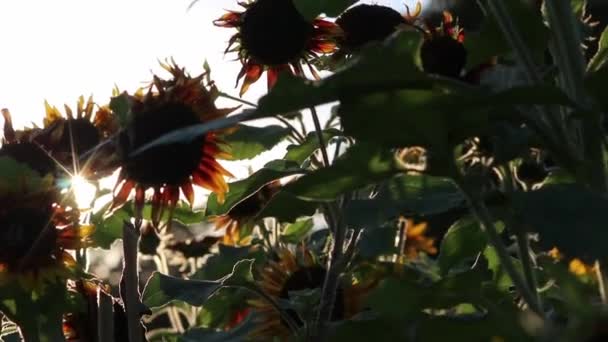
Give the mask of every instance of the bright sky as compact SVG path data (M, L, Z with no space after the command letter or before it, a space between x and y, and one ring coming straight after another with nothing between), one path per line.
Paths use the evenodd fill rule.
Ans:
M9 108L13 115L16 126L29 125L31 121L40 124L44 114L43 102L46 98L51 104L61 107L65 103L74 107L78 96L93 94L96 101L102 104L108 100L115 84L122 90L132 91L151 80L152 71L162 73L157 60L172 57L193 74L201 72L204 59L208 59L212 69L212 75L221 90L237 95L234 80L240 68L239 62L231 61L232 57L223 55L226 42L234 30L218 28L212 25L212 20L222 15L225 9L240 9L235 0L200 0L188 11L189 0L31 0L27 1L0 1L0 33L0 48L2 52L0 67L0 108ZM266 91L265 82L258 82L244 97L253 102ZM407 0L362 1L362 2L384 4L403 11Z

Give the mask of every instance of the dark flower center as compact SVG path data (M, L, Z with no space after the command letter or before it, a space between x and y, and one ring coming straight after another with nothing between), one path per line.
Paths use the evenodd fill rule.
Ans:
M38 263L48 261L54 250L57 236L55 229L45 229L51 217L50 210L46 211L32 208L14 208L0 215L0 262L8 265L9 268L16 268L26 255L30 261L26 266L42 266Z
M55 170L55 162L49 157L47 153L38 146L33 143L14 143L3 145L0 151L0 156L5 156L10 157L18 162L26 165L37 172L42 176L51 173Z
M57 130L61 130L59 141L55 145L48 147L55 152L69 154L71 155L72 151L72 144L73 142L74 151L77 156L90 150L100 143L100 136L98 131L91 121L83 118L71 119L59 120L48 128L48 136L52 136Z
M311 289L322 288L326 274L326 270L319 266L302 268L291 274L283 286L279 295L280 298L289 299L289 292L306 290ZM344 300L343 289L339 286L337 293L331 318L332 321L336 321L344 318ZM288 312L294 321L298 323L298 325L302 325L303 323L296 313L288 309Z
M341 27L344 33L344 39L341 46L349 50L356 49L372 41L382 41L392 34L396 30L397 26L406 22L402 15L394 9L385 6L362 4L351 8L344 13L336 20L336 24Z
M266 65L279 65L288 63L301 56L305 50L312 35L314 27L302 17L293 4L292 0L258 0L249 7L243 15L240 30L242 48L246 50L249 56L253 58L255 62Z
M205 139L195 139L189 142L172 143L151 148L136 156L129 156L132 152L166 134L176 130L200 123L200 121L195 113L185 105L177 103L167 103L134 114L133 118L126 130L120 137L120 146L124 160L124 168L128 178L146 186L180 185L187 181L192 173L197 167L202 156L202 149Z
M463 44L449 36L440 36L425 41L421 48L421 56L423 68L425 72L455 78L459 77L466 63L467 52Z

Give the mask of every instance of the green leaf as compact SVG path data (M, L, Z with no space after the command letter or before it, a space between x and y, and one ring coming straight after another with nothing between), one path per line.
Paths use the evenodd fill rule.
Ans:
M219 203L216 194L212 193L208 199L206 213L208 215L221 215L226 213L236 205L243 200L256 192L271 181L284 177L296 174L304 173L305 171L299 168L299 165L293 162L283 161L275 161L277 162L267 164L265 167L259 170L245 179L235 182L229 184L229 190L223 203Z
M222 286L226 286L249 287L255 283L253 275L253 266L256 259L247 259L238 261L234 266L232 273L226 277L221 282Z
M276 195L272 197L266 206L258 213L257 218L275 217L280 222L284 223L289 222L293 222L298 218L304 216L312 216L316 211L319 205L319 202L308 201L302 200L286 191L279 191Z
M372 291L367 302L372 309L385 316L396 319L403 319L412 315L417 315L424 309L430 308L439 309L451 308L461 303L482 304L482 285L487 277L485 273L477 270L467 271L449 276L429 285L418 283L414 280L405 278L400 279L394 278L388 278L382 281L379 286Z
M127 204L110 215L106 215L109 204L101 209L91 217L91 223L96 227L91 237L95 246L105 249L110 249L112 244L117 240L122 239L123 235L124 220L129 221L133 215L131 205Z
M496 286L499 291L508 291L513 285L512 281L501 262L497 252L495 248L491 246L487 246L483 253L484 256L487 261L488 265L488 269L493 272L493 280ZM514 265L516 270L522 275L523 269L521 262L515 258L511 258L511 260Z
M373 227L369 228L363 229L361 237L357 246L358 248L358 254L363 258L376 260L379 256L397 253L397 248L395 245L395 238L397 233L395 227Z
M286 185L283 189L304 200L323 201L331 201L341 194L375 183L388 177L397 172L393 156L390 151L374 145L360 143L353 146L349 149L329 167L323 168L302 177L292 183Z
M608 256L608 251L605 247L604 241L608 241L608 231L603 228L608 220L608 200L605 196L574 184L558 184L545 186L538 190L527 192L519 192L514 194L512 203L519 216L530 230L541 234L539 243L544 249L548 250L555 246L563 253L570 257L588 258L588 260L603 259Z
M294 4L302 16L308 20L311 21L318 17L319 14L324 13L329 17L336 17L340 15L343 11L351 5L358 1L356 0L293 0Z
M291 145L287 147L287 153L283 159L297 162L297 163L301 164L317 150L320 148L319 141L317 133L313 132L307 135L305 140L302 144L298 145ZM323 140L327 142L334 137L342 135L342 131L335 129L328 129L323 131Z
M587 68L588 72L596 72L604 66L608 60L608 27L606 27L601 35L599 39L598 46L598 50L593 58L590 60Z
M347 223L352 226L359 227L379 226L388 220L400 215L429 216L444 213L450 210L461 207L465 204L465 198L453 182L449 179L424 175L397 175L389 180L382 188L378 196L370 200L351 200L347 205Z
M421 71L417 65L422 38L419 32L401 32L384 43L372 44L361 52L361 56L348 67L318 82L307 81L300 78L288 75L282 75L273 89L265 96L261 98L255 116L259 117L290 112L342 99L351 99L380 89L413 86L433 87L437 82L427 78Z
M286 243L298 244L305 238L312 229L314 225L312 217L308 219L297 221L287 226L281 236L281 240Z
M130 101L128 93L124 92L116 97L111 98L109 106L113 113L117 116L119 123L120 127L125 127L128 123L130 112L131 111L130 106Z
M381 341L409 341L407 330L407 326L400 322L394 322L380 318L373 318L367 319L364 318L360 319L353 319L340 322L330 323L330 341L343 342L370 342L370 336L382 336Z
M66 282L58 278L51 279L38 279L39 283L35 289L28 286L22 287L22 282L4 282L0 288L1 297L0 298L0 311L8 318L19 326L25 341L56 342L65 341L62 329L62 319L64 314L70 310L67 293Z
M511 50L510 46L496 20L493 16L486 16L478 34L467 34L464 44L467 51L467 62L466 69L469 70L483 63L487 63L493 56L505 56L509 54ZM503 2L508 9L511 18L516 18L516 20L512 20L524 41L524 44L533 51L536 57L541 58L548 44L549 36L549 30L544 24L541 15L530 5L521 0Z
M462 219L457 222L450 228L443 238L438 259L438 263L443 274L447 274L447 272L455 266L474 258L483 251L487 244L487 239L485 233L481 230L477 221L470 219Z
M235 264L241 260L246 259L250 259L261 260L266 257L264 251L260 249L255 249L250 246L244 247L236 247L220 244L218 245L219 253L208 258L204 266L197 271L191 278L193 279L210 280L215 280L223 278L232 272Z
M420 341L437 342L442 342L446 340L446 336L450 336L450 342L457 342L480 341L535 341L531 337L527 336L523 328L517 320L517 316L513 315L515 319L505 320L504 314L472 314L470 315L451 316L446 315L442 316L435 316L427 315L416 324L416 336Z
M233 133L227 135L223 135L221 139L230 147L227 151L231 154L230 160L239 160L250 159L266 151L271 149L279 143L289 135L289 129L278 125L273 125L262 127L256 127L241 124Z
M155 271L150 277L147 282L142 295L142 300L145 305L151 308L161 307L168 304L173 301L182 301L194 306L202 306L208 298L216 292L221 285L221 281L188 280L165 275Z
M237 326L227 331L220 331L208 328L194 328L187 331L177 340L180 342L197 342L201 341L210 342L234 342L247 340L249 332L255 327L252 317L252 315L248 315L246 319Z

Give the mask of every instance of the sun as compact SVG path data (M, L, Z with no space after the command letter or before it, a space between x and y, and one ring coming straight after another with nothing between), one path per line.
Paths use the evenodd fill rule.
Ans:
M86 180L82 175L76 175L71 178L70 183L70 190L73 194L77 205L80 210L86 209L90 209L96 197L97 193L97 188L93 184Z

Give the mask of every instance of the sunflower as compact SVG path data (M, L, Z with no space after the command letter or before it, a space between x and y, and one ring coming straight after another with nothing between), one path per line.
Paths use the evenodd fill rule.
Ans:
M1 109L4 120L2 146L0 149L0 157L9 157L18 162L26 165L30 168L38 172L41 177L50 173L54 173L56 169L56 165L52 158L37 144L32 139L39 133L40 129L28 129L17 131L13 128L12 117L8 109Z
M212 81L208 80L208 74L204 73L196 77L190 76L173 62L171 65L161 64L173 77L167 81L155 76L147 90L141 90L131 97L131 114L118 139L118 153L120 160L121 170L114 191L113 209L119 207L127 201L131 191L135 190L136 217L141 219L146 189L153 189L151 221L157 228L165 209L169 209L170 217L180 197L180 189L191 206L194 201L194 184L216 192L219 200L223 202L224 194L229 188L223 176L233 176L217 162L216 158L229 159L226 147L218 137L219 131L210 132L199 138L186 142L173 143L151 148L133 156L134 151L167 133L193 125L202 123L225 116L237 108L217 109L214 103L219 93Z
M236 51L242 64L242 68L237 78L237 86L241 79L245 78L240 90L241 97L250 86L260 78L264 71L267 71L267 80L269 89L273 86L277 79L280 72L285 71L293 73L300 76L304 74L302 63L306 64L314 77L319 78L309 61L321 54L334 52L335 46L334 39L339 30L334 23L318 18L309 23L298 11L291 0L253 0L239 4L246 9L242 12L230 11L213 22L219 27L235 28L239 31L230 39L226 52Z
M106 145L105 149L99 149L80 167L80 156L89 153L98 147L100 143L114 135L118 129L118 121L108 106L98 107L94 114L95 105L91 96L85 103L84 96L78 98L75 114L69 106L65 105L65 117L58 108L45 101L46 116L43 121L43 129L32 140L43 148L60 164L68 170L71 175L79 174L87 177L108 175L113 170L109 163L112 159L112 151L107 149L110 145Z
M270 261L261 271L259 283L260 288L269 296L276 300L289 300L292 292L305 290L322 289L327 270L317 262L310 251L302 249L298 258L291 250L281 249L278 253L278 261ZM263 299L249 300L251 307L260 314L254 318L255 326L248 336L253 340L268 341L276 338L281 341L289 340L290 329L273 306ZM358 282L344 280L339 286L332 314L332 321L347 319L362 311L364 299L366 295L376 283L374 279L363 282ZM296 312L288 310L293 322L300 326L304 324Z
M52 175L41 177L28 167L7 157L0 157L0 218L0 284L15 279L22 282L22 287L26 288L38 284L38 280L53 281L66 275L76 262L65 250L74 250L85 246L88 242L87 238L92 232L92 226L78 226L79 213L67 206L57 204L62 200L58 191L53 185L54 181Z
M410 24L420 14L422 7L418 1L414 13L410 13L408 8L407 14L403 15L390 7L378 5L362 4L350 8L338 17L336 24L342 29L342 34L338 40L338 46L342 54L347 54L357 50L368 43L374 41L382 41L395 32L402 25Z
M424 252L430 255L435 255L438 251L435 245L435 239L426 235L428 228L427 222L416 223L411 219L400 218L400 223L405 225L404 227L405 239L399 238L400 254L401 258L405 258L407 260L413 260L417 258L420 252Z
M425 40L421 48L421 57L423 69L426 72L454 78L459 78L466 63L467 53L463 43L465 38L464 32L454 20L450 12L444 11L442 22L439 27L434 27L429 23L426 24L426 29Z
M229 245L235 245L244 244L249 236L254 227L257 216L270 200L280 189L281 183L277 180L267 184L255 193L251 195L234 206L227 214L211 218L210 221L215 224L216 230L225 229L225 234L223 239L223 243Z

